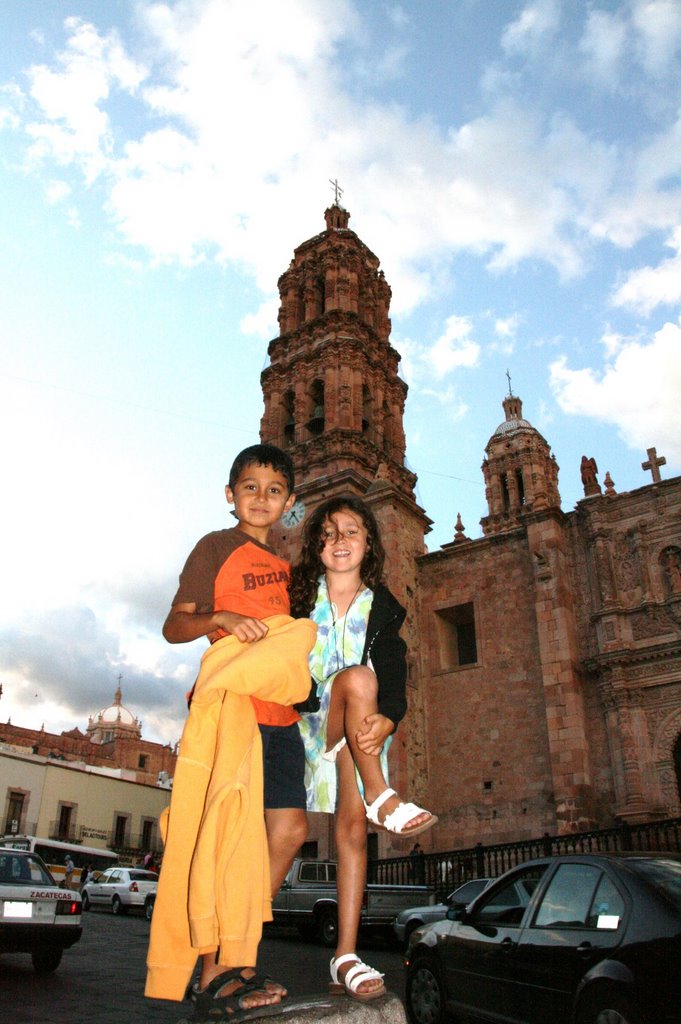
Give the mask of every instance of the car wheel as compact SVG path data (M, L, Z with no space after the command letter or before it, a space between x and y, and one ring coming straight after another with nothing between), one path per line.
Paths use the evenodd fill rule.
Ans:
M126 909L122 903L118 895L114 895L112 902L112 913L115 915L122 915L126 913Z
M82 907L83 911L89 911L91 908L91 903L87 891L82 894Z
M148 898L145 902L144 910L145 916L148 921L151 921L153 915L154 905L155 900Z
M642 1024L640 1015L630 1001L624 996L615 991L604 991L589 997L579 1015L580 1024Z
M318 919L317 930L318 938L325 947L330 948L335 947L337 942L338 928L337 911L330 909L323 912Z
M55 950L40 950L32 952L32 961L35 971L40 974L46 974L54 972L60 966L63 951L60 949Z
M406 1005L409 1019L412 1024L444 1024L445 1018L445 996L438 967L430 958L421 957L416 959L409 969L406 981Z

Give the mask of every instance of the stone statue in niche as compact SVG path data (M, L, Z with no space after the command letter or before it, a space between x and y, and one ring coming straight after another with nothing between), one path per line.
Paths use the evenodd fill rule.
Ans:
M600 495L602 491L597 479L598 468L594 458L583 455L581 461L580 471L585 497L596 495Z
M674 547L668 547L663 550L660 556L660 564L662 568L665 587L668 596L677 595L681 595L681 549Z

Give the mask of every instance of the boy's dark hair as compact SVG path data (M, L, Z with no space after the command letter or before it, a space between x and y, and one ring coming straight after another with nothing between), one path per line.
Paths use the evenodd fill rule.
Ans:
M294 490L294 467L291 457L281 449L271 444L257 444L248 447L240 452L235 459L230 470L228 485L232 491L243 470L251 465L270 466L285 477L290 495Z
M319 578L325 572L320 556L324 545L323 530L325 521L334 514L346 510L355 514L362 522L367 531L367 548L360 569L361 580L373 591L381 581L385 555L378 524L373 512L366 502L357 496L345 494L328 499L319 505L308 517L303 528L303 543L300 558L291 571L289 589L292 616L299 617L309 616L314 608Z

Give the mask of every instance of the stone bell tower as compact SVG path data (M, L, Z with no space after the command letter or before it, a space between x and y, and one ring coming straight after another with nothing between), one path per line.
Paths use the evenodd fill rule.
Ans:
M400 356L390 343L390 289L376 256L348 226L351 214L338 203L338 189L335 202L325 212L326 230L297 246L289 267L280 278L279 334L268 346L269 364L260 376L265 406L260 433L263 441L275 444L291 453L296 471L296 494L308 512L326 498L343 492L365 497L378 518L386 551L386 581L409 612L403 633L411 650L416 650L415 619L416 557L424 552L424 536L431 522L414 499L415 475L406 467L403 416L408 387L398 374ZM286 558L295 559L300 545L300 525L271 531L273 542ZM398 785L407 761L403 751L407 730L402 728L396 736ZM417 695L410 692L410 734L420 734Z

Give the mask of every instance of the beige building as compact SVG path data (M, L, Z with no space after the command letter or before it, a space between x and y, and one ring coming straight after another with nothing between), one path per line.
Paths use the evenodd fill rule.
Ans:
M170 789L135 781L132 773L123 769L108 769L76 762L62 762L42 756L11 749L8 745L0 744L0 793L4 800L2 823L4 833L25 833L46 838L70 838L87 846L117 849L123 857L135 860L138 854L160 850L159 818L170 799Z

